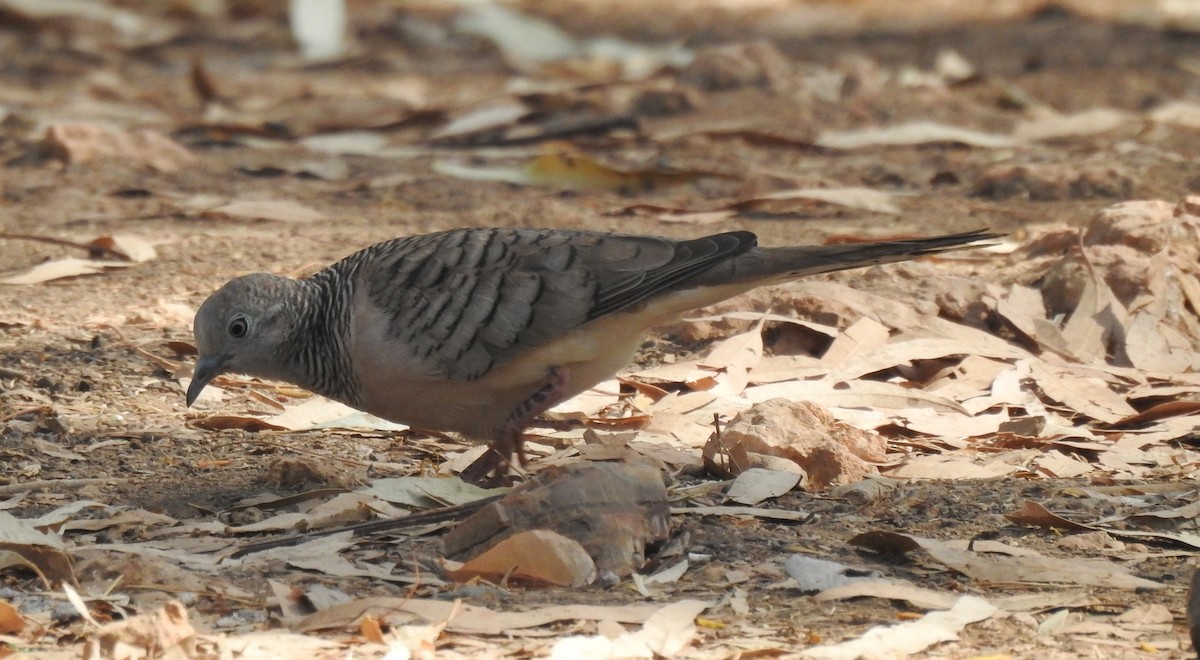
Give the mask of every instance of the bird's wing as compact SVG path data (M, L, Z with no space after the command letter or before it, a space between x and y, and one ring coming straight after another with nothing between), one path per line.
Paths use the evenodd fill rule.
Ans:
M685 241L633 235L525 229L464 229L383 242L345 260L370 301L390 325L384 335L395 340L431 375L467 380L479 377L528 348L544 344L589 321L622 310L654 296L720 262L753 248L757 240L750 232L734 232Z

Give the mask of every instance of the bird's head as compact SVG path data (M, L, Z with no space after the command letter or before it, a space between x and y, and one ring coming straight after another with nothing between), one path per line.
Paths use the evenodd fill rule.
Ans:
M219 375L232 372L270 378L286 378L285 363L281 356L294 336L296 315L291 311L296 299L295 290L301 284L289 278L262 273L255 273L231 280L210 296L200 307L194 321L194 331L199 358L187 394L187 405L192 405L206 385Z

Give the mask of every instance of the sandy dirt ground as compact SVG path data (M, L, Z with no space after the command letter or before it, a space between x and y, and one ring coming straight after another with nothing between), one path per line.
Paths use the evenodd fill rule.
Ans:
M99 626L181 602L202 641L186 657L215 657L252 643L279 657L378 657L402 647L417 657L544 656L569 636L619 636L648 627L644 615L619 623L588 615L494 630L379 612L293 635L298 616L370 597L462 604L522 614L544 607L706 604L669 634L679 645L651 648L680 657L860 657L820 648L859 638L877 626L928 624L942 642L909 650L922 657L1193 658L1185 600L1197 538L1193 372L1199 362L1196 206L1200 149L1200 36L1046 9L965 25L915 17L896 31L858 23L786 39L752 20L735 32L699 14L664 15L652 24L549 11L574 41L570 55L545 61L466 28L458 7L352 2L350 53L322 64L302 61L279 9L238 2L226 14L206 15L191 4L95 3L96 15L52 14L0 2L0 270L15 283L39 265L73 257L103 264L60 263L72 276L0 285L0 515L0 551L22 559L0 562L0 656L76 657ZM190 411L180 382L192 369L191 315L208 294L233 276L258 271L301 276L378 240L462 226L533 226L689 236L744 228L768 246L921 236L987 227L1008 234L997 249L817 278L721 304L717 320L677 323L649 337L629 373L694 359L755 324L734 311L771 311L832 329L828 335L780 321L765 324L764 355L818 358L874 309L881 342L897 345L913 327L950 322L1010 347L975 356L995 367L977 387L997 399L971 413L1005 417L989 432L919 416L857 417L872 401L833 407L835 417L888 441L865 469L882 474L882 493L795 488L756 507L811 514L797 521L757 515L673 515L671 541L648 549L647 574L689 560L681 577L654 585L568 588L448 580L437 528L348 539L334 550L355 572L289 560L286 549L259 561L217 561L240 544L298 532L297 525L239 529L390 477L428 475L472 446L456 438L364 428L263 430L246 425L309 399L292 388L234 378ZM906 582L892 597L820 598L791 581L784 564L792 555L819 557ZM723 477L703 473L699 446L680 443L660 462L674 507L726 504ZM982 368L961 352L928 356L897 351L895 361L851 378L927 392L946 370ZM935 627L927 617L970 595L995 607L959 626ZM1097 351L1074 344L1084 298L1108 291L1121 306L1092 309ZM548 430L533 459L582 460ZM73 583L99 623L85 621L57 584ZM1145 296L1169 303L1144 331ZM1026 291L1038 292L1037 314L1012 311ZM600 35L627 39L610 51L587 50ZM395 512L357 508L338 524ZM891 534L929 540L935 548L906 547ZM1095 238L1101 216L1119 238ZM903 643L877 642L899 658ZM838 300L843 285L864 297Z

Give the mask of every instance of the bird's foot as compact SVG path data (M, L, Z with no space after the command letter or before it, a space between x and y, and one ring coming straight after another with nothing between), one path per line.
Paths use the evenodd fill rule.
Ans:
M523 444L523 433L525 428L539 415L558 403L569 382L566 368L552 366L544 384L527 399L511 412L503 425L494 432L487 451L461 472L461 478L466 482L478 485L488 484L508 476L514 455L522 468L528 463Z
M460 473L460 478L465 482L487 488L512 485L514 479L510 472L513 457L515 453L520 466L524 466L526 462L523 447L523 440L518 432L510 437L502 439L496 438L488 444L486 451Z

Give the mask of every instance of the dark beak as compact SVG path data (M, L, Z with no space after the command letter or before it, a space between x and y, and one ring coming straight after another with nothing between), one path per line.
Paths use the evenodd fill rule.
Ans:
M225 359L219 356L205 357L197 361L187 393L186 404L190 407L213 378L220 374Z

